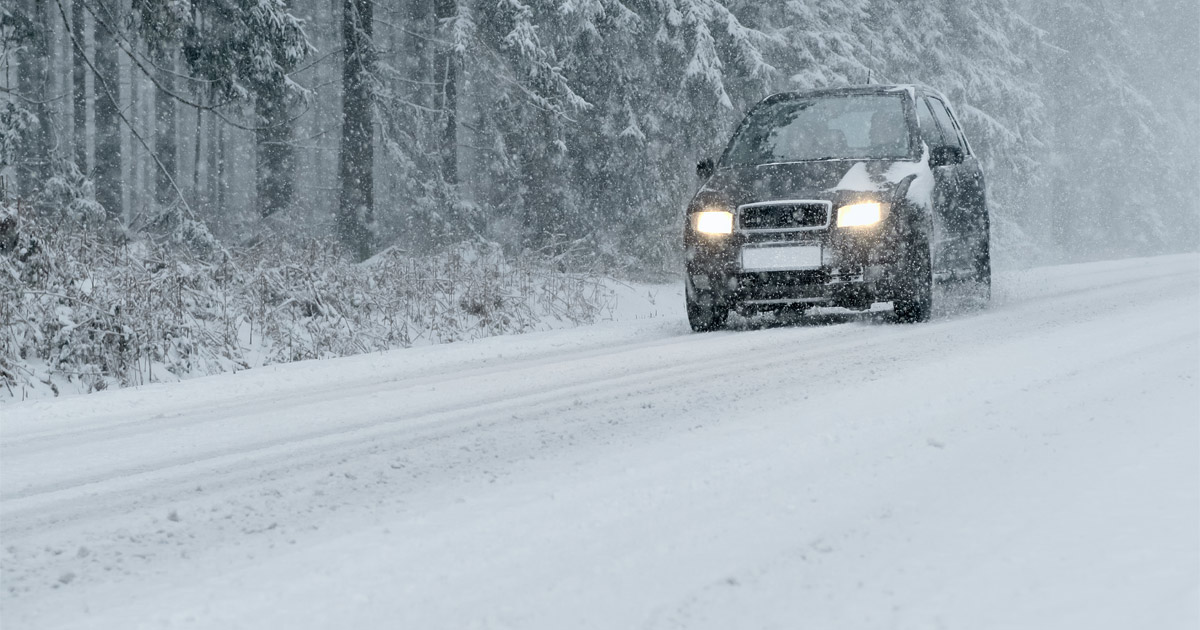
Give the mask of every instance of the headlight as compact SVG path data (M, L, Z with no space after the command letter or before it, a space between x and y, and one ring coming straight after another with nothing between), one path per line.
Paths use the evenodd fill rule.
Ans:
M837 227L871 226L881 221L881 204L874 202L868 203L859 203L840 207L838 210Z
M733 213L726 211L721 210L717 211L703 211L692 214L692 220L694 229L700 233L717 235L724 234L731 234L733 225Z

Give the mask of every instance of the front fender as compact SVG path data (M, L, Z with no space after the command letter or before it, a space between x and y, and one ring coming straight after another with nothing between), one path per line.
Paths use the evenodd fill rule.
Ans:
M900 245L915 237L928 240L932 237L933 223L932 196L921 192L922 183L919 175L914 173L909 175L899 182L894 191L892 202L893 213L889 218L891 223L888 227L899 240L893 245ZM918 189L914 191L914 183Z

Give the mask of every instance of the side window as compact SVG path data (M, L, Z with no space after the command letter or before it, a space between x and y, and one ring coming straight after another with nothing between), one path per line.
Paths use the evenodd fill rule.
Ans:
M943 131L946 145L957 146L965 151L965 148L961 142L957 128L954 124L944 104L938 99L930 97L928 100L935 117Z
M922 136L928 145L932 147L941 146L944 142L942 135L934 122L926 100L922 99L917 102L916 107L917 117Z
M950 119L958 135L960 144L961 144L967 154L973 153L970 144L962 127L957 119L947 106L945 107L946 113Z

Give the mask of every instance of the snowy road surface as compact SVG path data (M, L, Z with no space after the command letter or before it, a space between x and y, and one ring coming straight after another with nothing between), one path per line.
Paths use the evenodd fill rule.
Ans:
M667 317L336 360L289 365L181 383L0 407L1 627L18 628L964 628L1196 629L1200 619L1200 260L1191 255L1047 268L1001 275L991 308L908 327L860 317L847 322L690 334L676 301Z

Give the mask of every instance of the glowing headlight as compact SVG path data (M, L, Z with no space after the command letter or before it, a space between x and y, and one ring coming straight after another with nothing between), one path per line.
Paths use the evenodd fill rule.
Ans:
M837 227L846 227L867 226L877 224L881 219L881 207L880 203L871 202L867 203L859 203L840 207L838 210Z
M694 229L700 233L711 234L729 234L732 232L733 220L733 214L727 211L703 211L692 214L692 218Z

